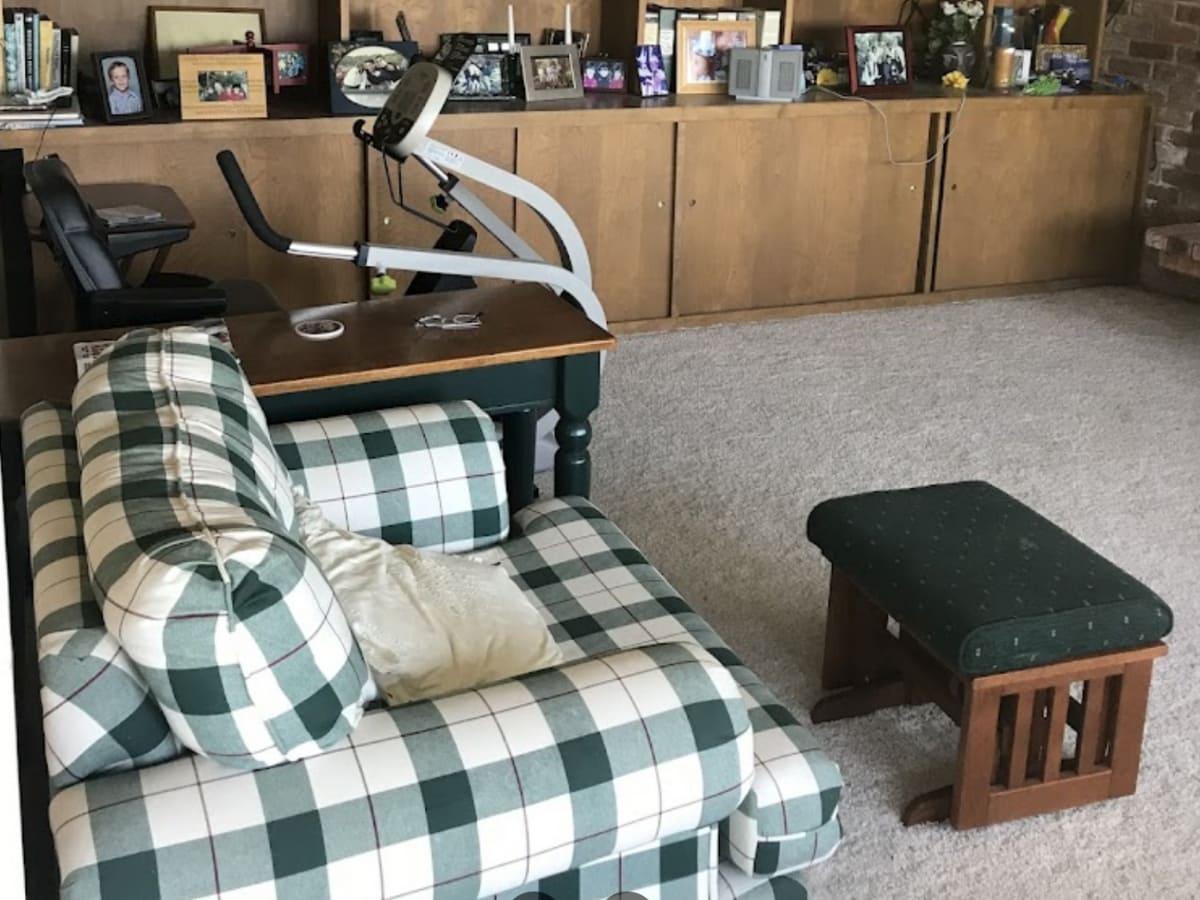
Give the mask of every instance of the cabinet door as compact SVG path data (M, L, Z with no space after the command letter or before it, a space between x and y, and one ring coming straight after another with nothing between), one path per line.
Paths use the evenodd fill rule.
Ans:
M670 311L670 265L672 202L674 170L674 125L669 123L609 125L599 124L571 127L521 127L518 136L518 173L554 196L574 220L589 251L595 289L611 322L667 317ZM547 260L556 261L559 257L543 221L523 204L517 210L518 232Z
M690 122L680 125L673 296L679 314L699 314L916 292L926 186L934 167L889 165L882 119L865 108L767 121ZM920 160L929 155L930 117L928 113L889 113L891 141L896 160Z
M381 155L370 151L368 158L369 241L415 248L431 249L439 237L440 229L402 210L392 199ZM434 131L432 136L446 144L510 172L515 171L515 130L501 129L467 129ZM447 223L459 217L475 226L474 220L455 204L445 215L434 211L430 201L438 192L436 180L417 163L410 162L401 167L388 161L393 191L399 192L402 185L406 204ZM513 225L513 201L505 195L466 179L467 186L509 226ZM475 253L511 259L511 254L486 232L480 231ZM412 280L413 273L393 271L401 294Z
M1130 270L1134 245L1134 217L1139 191L1138 171L1145 135L1145 110L1137 106L1115 106L1090 97L1091 103L1067 108L1046 100L1046 108L1003 109L1000 102L965 111L949 143L934 285L943 290L1088 277L1121 278Z

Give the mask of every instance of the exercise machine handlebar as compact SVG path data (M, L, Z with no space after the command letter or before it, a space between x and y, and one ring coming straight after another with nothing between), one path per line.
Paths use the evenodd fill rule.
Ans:
M251 229L260 240L270 248L287 254L295 240L281 235L270 226L254 194L247 181L236 157L231 150L223 150L217 154L217 162L243 215Z

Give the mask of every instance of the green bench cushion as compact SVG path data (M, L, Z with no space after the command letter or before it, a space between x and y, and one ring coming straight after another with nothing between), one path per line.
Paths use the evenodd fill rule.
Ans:
M1149 588L1016 499L988 483L976 481L867 493L823 501L809 514L807 534L828 559L946 664L966 676L1044 665L1066 659L1155 643L1172 629L1172 612Z

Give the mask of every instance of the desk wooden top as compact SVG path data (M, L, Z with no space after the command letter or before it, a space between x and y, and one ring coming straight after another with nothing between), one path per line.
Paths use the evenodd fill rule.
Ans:
M566 301L535 285L512 286L381 300L289 312L275 312L227 318L234 350L256 394L263 397L610 350L617 344L614 337L591 322ZM12 421L36 401L68 403L76 381L73 344L80 341L112 339L131 329L125 328L91 332L59 334L0 341L0 421ZM337 340L311 341L297 336L292 323L311 318L334 318L345 324L345 331ZM451 331L415 327L419 317L436 314L451 316L458 313L480 313L484 323L479 329Z

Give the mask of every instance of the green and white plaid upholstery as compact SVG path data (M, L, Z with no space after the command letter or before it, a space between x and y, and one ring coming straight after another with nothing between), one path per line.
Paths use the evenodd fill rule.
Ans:
M289 476L273 452L263 415L231 351L199 330L184 327L161 332L146 330L127 335L80 378L72 400L80 464L85 549L107 628L137 666L181 744L238 768L273 765L319 753L345 736L357 724L373 685L347 621L319 567L292 533L294 517Z
M272 426L270 434L278 453L296 481L329 519L342 528L388 541L443 552L463 552L495 544L507 537L509 522L505 469L493 421L473 402L445 402Z
M755 878L731 866L721 865L718 874L719 883L717 896L722 900L807 900L808 891L797 874L783 875L766 878Z
M688 605L620 529L585 499L556 498L539 501L514 516L515 538L503 545L508 570L544 609L548 626L569 660L665 641L695 641L728 667L737 680L755 731L755 776L752 792L722 827L731 860L752 875L761 842L762 852L779 857L779 840L816 831L835 818L842 784L839 768L818 748L814 738Z
M446 698L368 713L351 736L320 755L268 769L242 773L197 756L76 784L59 792L51 801L50 818L63 880L62 897L167 898L277 896L348 898L475 898L505 891L673 836L693 834L728 816L746 794L753 771L751 727L731 672L695 644L662 644L581 661Z
M718 895L716 857L716 828L710 826L681 837L676 836L646 844L634 850L612 855L497 895L491 895L488 900L589 900L617 897L625 892L635 892L646 900L716 900Z
M89 580L83 545L78 460L70 411L41 403L26 412L21 421L26 490L45 746L51 792L94 775L155 764L178 756L181 749L147 687L124 651L106 630Z

